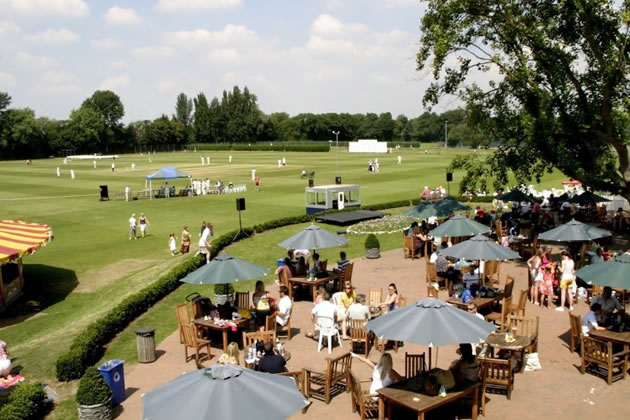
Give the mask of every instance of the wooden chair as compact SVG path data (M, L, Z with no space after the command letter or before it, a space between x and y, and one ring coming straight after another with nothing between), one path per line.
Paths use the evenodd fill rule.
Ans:
M325 272L326 270L327 272L328 260L324 260L320 262L320 270Z
M405 351L405 377L408 378L414 377L418 374L426 371L425 353L417 354L410 354Z
M500 220L496 220L495 222L495 226L497 237L497 238L501 238L503 235L504 228L501 221Z
M523 372L526 364L526 360L525 355L531 353L537 352L538 348L539 318L538 316L534 317L527 317L510 314L507 319L508 330L516 330L515 334L521 336L527 336L530 340L530 345L519 352L521 357L521 372Z
M350 372L349 376L351 392L352 413L359 411L362 420L366 419L369 415L372 418L378 418L379 409L378 406L378 400L372 399L378 394L371 394L362 389L362 384L367 384L371 383L371 379L359 381L352 372Z
M535 255L538 249L538 237L537 235L532 239L531 243L525 245L521 247L521 254L523 255L527 254L527 255L531 256Z
M245 351L250 347L257 341L262 341L263 343L267 342L271 342L275 344L275 335L270 331L257 331L253 332L243 332L243 348Z
M265 332L269 332L273 334L273 343L277 342L276 341L277 335L277 327L276 316L275 314L271 314L266 316L265 323Z
M200 302L191 302L191 305L192 319L197 319L203 317L204 315Z
M514 282L514 278L510 276L507 276L505 285L504 290L504 297L512 297Z
M505 390L507 398L510 401L514 383L513 376L512 364L511 360L484 358L479 358L482 381L481 392L481 411L483 416L485 417L485 394L490 390Z
M438 290L430 284L428 284L427 287L427 297L439 298L438 297Z
M437 283L441 288L440 282L444 282L445 284L444 288L448 289L448 278L439 277L437 273L437 269L435 264L430 264L432 263L427 262L426 267L426 280L428 284Z
M280 285L283 285L289 287L288 277L286 272L285 270L281 270L279 273L279 277Z
M346 282L350 282L351 285L354 263L348 263L344 268L344 270L340 273L339 280L339 291L343 291L344 286Z
M354 351L356 345L362 345L364 350L363 352L367 358L370 350L370 335L367 331L365 327L365 321L361 320L350 320L350 329L351 345Z
M504 330L507 325L507 316L509 312L512 305L512 297L505 297L502 303L501 312L492 312L486 315L485 318L486 321L495 323L499 327L498 330L500 331Z
M187 363L189 359L188 352L188 348L193 348L195 351L195 355L194 355L196 363L200 363L200 355L199 350L206 346L207 352L207 359L209 360L211 356L210 340L202 339L197 336L197 331L195 327L192 323L181 326L183 332L184 338L185 360Z
M582 330L581 320L581 316L569 312L570 327L571 331L570 349L572 353L576 351L578 344L581 344L583 335Z
M582 362L580 371L583 375L586 371L587 365L595 365L598 369L598 373L604 373L601 371L606 370L608 386L612 384L613 380L621 379L625 379L626 373L628 369L628 350L626 350L613 354L613 346L611 342L605 342L586 336L582 337L581 356Z
M250 292L236 292L236 305L238 308L242 308L249 309L250 307Z
M589 305L591 301L595 296L597 296L603 294L603 286L595 285L593 285L590 291L588 296L589 300Z
M278 375L292 377L294 380L298 389L303 396L308 400L308 385L306 381L306 375L304 369L299 371L293 371L278 373ZM305 414L308 408L308 406L302 409L302 414Z
M416 254L418 250L414 247L414 244L413 237L409 236L404 236L403 239L403 245L404 259L409 258L413 259L416 258Z
M513 314L519 314L524 317L525 316L525 312L527 300L529 293L529 289L525 289L520 292L518 300L516 305L512 305L511 309L510 307L510 312Z
M343 387L347 393L350 389L350 372L352 361L351 353L349 352L335 358L326 358L327 363L326 370L322 372L315 371L307 368L305 370L308 389L308 397L310 397L322 400L328 405L333 394L338 393ZM317 388L313 388L314 384Z
M484 261L484 268L483 277L481 280L482 284L487 284L486 280L487 278L489 285L496 281L497 283L499 279L499 267L500 261Z
M382 302L382 289L380 288L370 288L369 291L369 304L372 305L376 305Z
M276 325L276 337L279 338L285 337L288 339L286 340L291 340L292 334L291 324L292 312L294 308L293 302L292 300L291 310L286 325L282 326L281 325L277 323L277 319L274 314L274 317ZM283 334L284 330L285 326L286 328L286 335Z
M182 325L187 325L191 323L191 319L187 304L176 304L176 314L178 322L180 334L180 344L184 343L184 338Z

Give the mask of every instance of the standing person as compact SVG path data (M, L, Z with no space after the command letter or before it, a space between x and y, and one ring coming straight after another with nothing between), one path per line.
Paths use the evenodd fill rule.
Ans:
M135 169L135 163L132 163L131 166L131 170L134 171Z
M60 176L60 167L57 167L56 169L56 173L59 178Z
M378 365L368 359L353 353L351 357L355 358L364 363L373 369L372 380L369 392L375 395L377 390L391 385L396 382L406 379L393 369L393 361L390 353L382 353Z
M251 169L251 177L252 181L254 181L256 177L256 169Z
M124 192L125 194L125 199L127 202L130 201L130 187L127 185L125 188Z
M538 292L540 287L540 283L543 279L543 273L541 269L542 263L542 257L543 251L539 248L534 255L527 261L528 269L529 267L532 284L531 289L531 298L533 303L538 306L539 304L538 296Z
M168 184L168 182L165 182L164 190L165 194L165 198L169 198L170 196L170 188Z
M396 285L394 283L390 283L388 289L388 295L387 299L383 302L377 305L378 307L383 308L385 312L389 312L396 309L400 307L399 296Z
M75 174L74 169L72 169L70 170L71 178L71 179L75 179Z
M141 234L142 239L144 239L146 235L146 233L149 223L148 219L145 217L144 213L141 213L139 218L139 222L140 226Z
M136 215L134 212L129 219L129 240L134 239L136 239L136 235L137 223Z
M561 271L560 288L561 306L555 309L560 312L564 311L565 301L568 301L571 312L573 309L573 298L571 290L574 280L574 271L575 273L574 261L570 257L567 251L562 251L562 262L560 270Z
M228 163L230 163L231 165L232 161L232 155L230 154L228 159Z
M206 225L203 231L199 240L199 249L198 253L204 254L206 259L206 264L209 264L211 255L211 246L210 241L211 231L208 224Z
M397 164L400 165L401 165L402 161L402 156L398 155L397 160Z
M260 178L257 176L256 175L254 182L255 180L256 191L259 191L260 183Z
M204 157L200 157L201 159L201 165L203 166L205 162L204 159Z
M181 245L180 252L181 254L185 254L189 253L191 235L189 230L187 226L186 225L183 229L181 236Z
M286 159L283 155L282 160L282 166L286 166Z
M112 172L116 171L115 170L115 162L112 162L111 167Z
M93 160L93 168L95 169L97 168L97 164L96 160Z
M174 233L170 233L169 238L168 245L169 243L169 249L171 253L172 257L176 255L176 250L177 250L175 234Z

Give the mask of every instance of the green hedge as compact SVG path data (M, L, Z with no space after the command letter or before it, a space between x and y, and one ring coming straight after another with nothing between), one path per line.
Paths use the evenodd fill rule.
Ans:
M394 208L407 207L411 205L411 200L397 200L399 201L394 201L383 203L373 205L363 206L362 209L367 210L377 211L378 210Z
M271 145L267 143L252 143L251 145L245 144L196 144L188 146L189 150L195 148L198 150L221 151L227 150L242 151L265 151L308 152L329 152L330 148L328 143L316 144L297 144L295 143L287 144L279 142L279 143Z
M45 414L49 411L50 407L46 402L47 397L40 383L24 383L16 386L8 397L8 401L0 409L0 420L30 420L43 418Z

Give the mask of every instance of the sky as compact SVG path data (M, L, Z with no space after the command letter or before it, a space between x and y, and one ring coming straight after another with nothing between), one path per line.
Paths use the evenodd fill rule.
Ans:
M416 72L415 56L420 36L419 25L425 6L418 0L101 0L0 0L0 90L12 95L12 107L30 107L39 115L63 120L97 89L110 89L120 96L125 108L124 122L157 118L162 114L172 115L177 94L184 91L190 98L203 91L209 99L236 85L250 87L264 113L287 112L292 115L304 112L392 113L414 117L424 112L422 94L433 78L429 71ZM432 110L439 113L458 105L446 99Z

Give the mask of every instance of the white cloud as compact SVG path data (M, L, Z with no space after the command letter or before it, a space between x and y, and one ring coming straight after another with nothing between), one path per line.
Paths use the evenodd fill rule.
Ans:
M339 39L329 39L316 35L314 35L309 38L305 48L316 52L334 54L354 54L358 52L357 48L352 41L338 38Z
M208 59L212 61L219 61L224 63L228 62L233 63L240 61L240 56L236 50L231 48L222 48L218 49L213 49L208 55Z
M128 86L130 81L128 73L121 75L115 76L104 79L100 84L99 87L100 90L111 90L113 91L121 87Z
M242 0L159 0L157 7L158 10L166 12L189 12L203 10L238 8L242 5Z
M76 17L82 17L89 14L89 10L85 1L81 0L0 0L0 5L8 8L22 15L44 15Z
M174 82L170 80L161 80L156 83L155 86L159 92L166 93L170 92L174 92L177 88L177 84Z
M120 39L112 38L104 38L90 41L90 45L94 48L101 49L118 49L123 47L124 43Z
M26 36L26 40L30 42L48 45L63 45L72 43L77 41L81 38L79 35L67 29L62 29L56 30L52 29L48 29L48 30L29 35Z
M145 47L133 48L131 51L132 56L139 59L153 60L154 59L162 59L170 57L173 53L173 49L168 46L153 46L151 47Z
M134 9L130 8L123 8L116 6L109 9L106 13L104 19L107 23L117 25L136 25L141 23L142 21Z
M351 70L341 67L332 66L328 67L323 67L317 70L305 73L304 78L309 81L319 81L342 80L349 79L352 75Z
M210 31L203 29L188 31L168 32L164 34L163 38L166 43L172 45L176 45L181 48L196 48L200 46L206 46L210 48L223 45L250 45L258 40L257 34L253 31L242 25L227 24L222 31Z
M13 49L21 43L23 39L23 34L20 27L9 21L0 21L0 49Z
M41 78L41 82L48 84L58 85L69 84L76 82L77 78L72 74L68 72L62 71L51 71L43 74Z
M323 36L337 36L360 32L364 32L369 29L366 25L359 23L343 23L339 20L327 14L322 14L315 19L312 25L312 33Z
M65 71L50 71L43 74L37 84L33 86L32 91L37 92L42 91L57 94L69 94L78 93L80 90L77 77L73 74Z
M123 60L115 60L108 63L108 66L113 69L124 69L128 67L128 65L127 61Z
M0 72L0 88L7 89L7 88L11 88L16 86L16 82L14 77L10 74L5 72Z
M46 56L34 56L28 52L24 51L20 51L14 56L13 63L17 65L29 68L48 68L57 64L56 60L50 57Z

